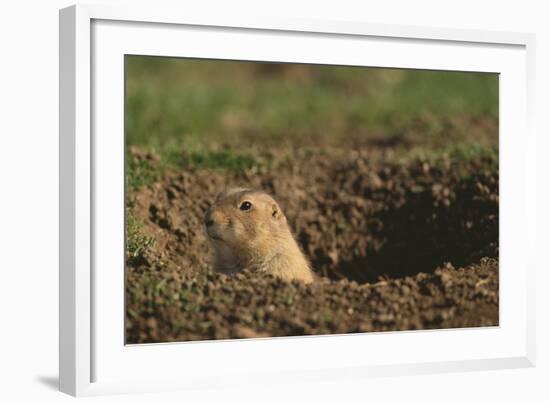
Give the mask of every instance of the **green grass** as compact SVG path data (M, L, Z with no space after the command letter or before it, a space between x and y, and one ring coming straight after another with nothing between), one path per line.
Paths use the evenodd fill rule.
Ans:
M227 61L196 60L135 56L126 56L126 132L128 145L137 145L160 151L167 148L177 148L188 142L209 146L222 143L243 147L265 143L328 141L342 141L349 137L366 136L381 132L386 135L400 136L419 124L418 120L426 122L425 135L443 136L449 128L440 122L458 116L470 120L482 117L496 120L498 115L498 75L494 74L324 66L290 65Z
M180 159L180 165L188 167L208 169L217 169L233 171L238 171L251 168L260 164L254 157L246 154L239 154L225 150L220 151L211 151L195 152L182 155Z
M482 162L484 170L489 172L498 176L499 168L499 160L498 145L488 146L480 144L475 143L462 143L452 144L446 147L439 149L434 149L418 148L410 153L409 158L416 159L434 166L451 163L454 167L454 171L464 180L466 180L481 172L472 169L472 164Z
M143 222L134 215L134 206L132 202L127 202L126 211L126 257L127 261L131 261L132 259L139 258L148 247L154 245L154 240L153 238L143 234L142 230L143 228Z
M126 154L126 190L130 193L139 188L151 184L160 178L164 170L163 166L156 165L153 161L140 158L130 154Z
M220 170L228 172L236 172L270 165L271 161L270 159L253 156L245 152L236 152L228 150L217 150L201 148L192 149L172 148L167 147L163 148L150 150L151 158L146 158L140 155L135 155L130 152L126 153L126 189L129 195L139 188L151 184L160 179L167 170L181 168Z

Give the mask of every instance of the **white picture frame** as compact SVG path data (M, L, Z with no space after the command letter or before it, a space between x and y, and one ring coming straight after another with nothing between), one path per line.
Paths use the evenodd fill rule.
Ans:
M85 395L234 386L250 382L271 384L305 380L322 380L440 372L529 367L535 364L534 252L529 251L535 242L535 136L532 127L534 104L534 36L529 34L370 24L366 22L297 20L282 18L232 17L213 14L201 15L183 10L173 12L152 8L113 8L106 6L79 5L60 10L60 390L76 396ZM123 238L123 163L123 54L137 54L299 62L495 72L501 74L500 99L500 245L500 326L495 328L460 329L265 339L216 341L126 346L123 339ZM194 359L193 368L185 366L185 359ZM292 367L285 355L293 355Z

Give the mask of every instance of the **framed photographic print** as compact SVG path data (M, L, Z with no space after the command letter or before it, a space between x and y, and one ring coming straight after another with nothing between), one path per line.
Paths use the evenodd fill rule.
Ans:
M534 366L534 290L530 247L534 236L534 135L530 127L533 96L533 35L380 25L356 22L308 21L167 13L146 9L114 9L102 6L73 6L60 12L60 388L73 395L203 388L248 383L266 383Z

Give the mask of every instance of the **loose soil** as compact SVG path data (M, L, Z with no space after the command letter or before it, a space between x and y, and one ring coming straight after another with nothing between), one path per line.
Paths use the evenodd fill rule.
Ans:
M255 157L268 162L234 172L184 167L166 172L159 180L132 193L133 215L144 223L139 232L150 239L140 252L127 256L126 280L127 306L127 343L134 343L382 331L491 326L498 325L498 170L493 159L482 156L461 160L442 158L435 161L393 157L390 150L358 151L347 149L258 152ZM263 189L275 195L286 214L295 236L320 279L313 284L285 283L278 279L247 272L231 277L212 272L210 251L202 223L204 213L218 192L230 186L244 186ZM150 154L133 149L132 157L158 163Z

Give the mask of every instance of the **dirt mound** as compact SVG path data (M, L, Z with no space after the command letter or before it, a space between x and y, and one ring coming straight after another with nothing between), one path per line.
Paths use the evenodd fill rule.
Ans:
M168 270L146 271L138 276L133 275L129 280L128 301L127 341L132 343L257 337L424 329L490 326L498 324L498 263L492 259L482 259L479 264L457 269L448 264L435 270L433 274L419 273L415 276L363 284L346 280L332 281L325 279L313 284L287 283L271 277L262 277L246 272L233 277L209 273L193 275Z
M494 325L498 324L498 171L491 158L479 157L457 161L447 158L431 162L414 158L407 161L396 161L384 155L346 149L333 149L330 153L301 150L256 155L269 162L232 172L203 169L188 166L166 174L158 182L140 189L133 195L135 204L132 213L144 223L139 232L149 240L136 252L127 255L127 339L129 343L161 341L352 332ZM312 262L314 270L324 279L310 286L284 283L273 278L253 276L247 273L234 277L212 274L210 270L210 255L202 221L204 213L218 192L227 186L245 186L267 190L278 199L301 246Z

